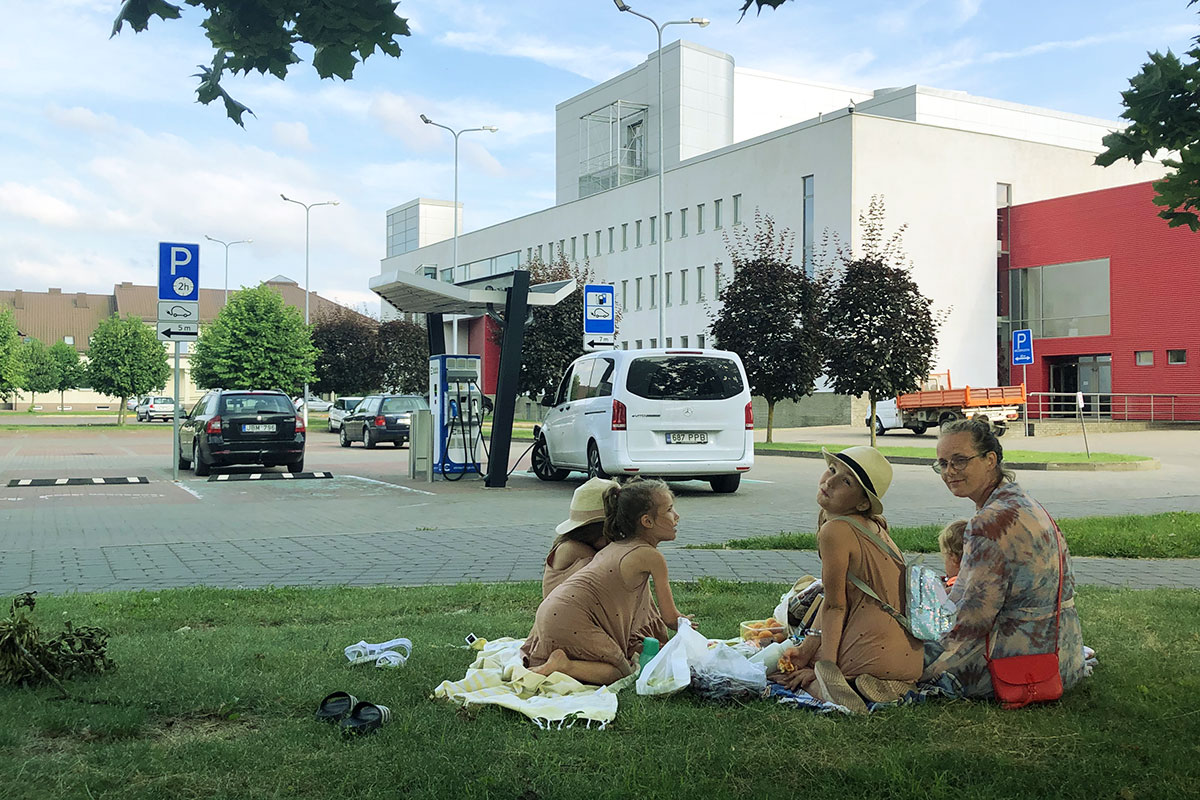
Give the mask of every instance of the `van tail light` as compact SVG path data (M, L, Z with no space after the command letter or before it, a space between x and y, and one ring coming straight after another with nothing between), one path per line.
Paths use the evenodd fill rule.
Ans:
M302 416L298 414L295 419L294 433L306 433L306 427Z
M611 429L615 431L621 430L622 431L627 430L627 410L625 404L614 398L613 403L612 412Z
M381 428L386 427L386 419L384 415L380 415L374 418L374 426Z
M205 428L206 433L211 434L218 434L222 433L222 421L220 416L216 415L210 419Z
M745 430L754 430L754 424L752 402L748 402L745 407Z

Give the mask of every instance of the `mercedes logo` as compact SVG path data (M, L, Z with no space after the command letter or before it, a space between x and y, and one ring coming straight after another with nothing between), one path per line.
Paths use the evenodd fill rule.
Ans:
M684 408L682 412L684 416L689 417L693 414L693 409L689 406Z

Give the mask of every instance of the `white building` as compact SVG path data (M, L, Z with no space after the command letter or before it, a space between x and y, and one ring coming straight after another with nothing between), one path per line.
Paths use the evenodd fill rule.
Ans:
M452 204L418 200L389 212L389 247L380 274L420 272L458 282L509 270L533 257L561 251L581 264L586 259L600 280L613 283L624 312L617 338L622 347L658 346L658 238L665 232L665 346L702 346L715 294L729 275L725 234L762 211L796 234L796 258L813 253L828 232L858 250L858 219L874 195L883 195L889 232L905 224L904 245L920 287L948 317L940 338L937 371L950 370L956 385L992 385L997 379L997 207L1158 178L1165 170L1158 162L1094 167L1102 137L1119 123L920 86L866 90L820 84L735 67L732 56L685 41L663 48L664 115L657 106L656 58L557 105L557 201L554 207L459 236L459 268L450 270ZM665 227L658 219L657 172L661 158L665 168ZM664 153L658 153L657 127L664 120ZM465 353L467 336L459 330L457 344L447 343Z

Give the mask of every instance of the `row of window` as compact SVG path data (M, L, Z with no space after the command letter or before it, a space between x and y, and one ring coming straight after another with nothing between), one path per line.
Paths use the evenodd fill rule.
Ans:
M706 265L699 265L691 269L678 269L678 283L676 296L674 281L674 271L664 273L663 302L668 307L674 305L677 296L679 305L689 304L689 281L695 285L694 298L696 302L703 302L707 300L708 271ZM621 281L621 307L625 310L643 310L643 277L632 278L632 304L631 300L631 282L628 278ZM719 298L727 276L720 261L712 264L714 298ZM657 308L658 300L657 274L651 274L648 278L648 308L653 309ZM694 281L691 275L694 271Z
M526 261L531 261L535 256L542 261L568 255L571 260L603 255L605 243L609 254L616 252L618 241L621 250L642 247L644 242L643 231L647 234L647 243L652 245L658 242L658 216L650 216L645 226L642 219L620 224L608 227L606 237L603 229L541 245L531 246L526 249ZM676 236L675 221L678 220L678 238L688 237L689 233L702 234L707 230L709 204L701 203L693 207L685 207L676 212L665 212L665 241L670 241ZM712 230L718 230L724 227L724 200L719 198L712 201L711 208ZM742 195L732 195L732 225L742 224ZM689 226L690 220L694 227Z
M1185 365L1187 362L1187 349L1166 349L1167 365ZM1154 363L1154 350L1144 350L1142 351L1135 351L1135 366L1152 366Z
M643 349L643 341L648 341L648 348L653 349L658 347L658 339L655 337L647 340L639 339L633 340L633 349ZM697 334L694 338L696 348L701 349L706 347L707 338L705 334ZM682 335L678 337L678 347L683 348L691 347L689 335ZM664 348L670 348L675 347L675 337L668 336L664 338ZM630 350L630 341L626 340L621 342L621 350Z

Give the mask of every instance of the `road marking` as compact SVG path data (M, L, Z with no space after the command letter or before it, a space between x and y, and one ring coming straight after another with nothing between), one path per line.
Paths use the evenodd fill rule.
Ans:
M125 493L78 492L74 493L67 493L40 495L38 499L45 500L75 497L122 497L139 498L166 497L162 494L147 494Z
M176 486L186 492L192 495L199 500L203 499L203 496L198 492L194 490L190 487L182 483L178 483Z
M343 475L342 477L354 479L398 489L405 491L432 496L436 496L436 493L386 482L355 475Z

